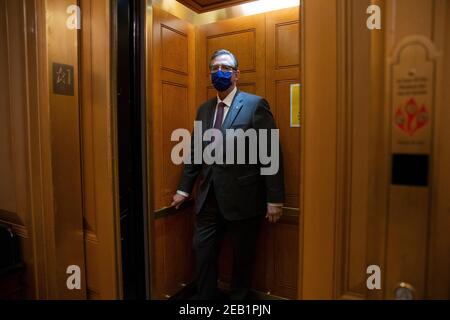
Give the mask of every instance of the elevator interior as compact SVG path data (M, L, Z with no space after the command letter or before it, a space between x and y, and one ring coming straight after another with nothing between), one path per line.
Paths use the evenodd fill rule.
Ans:
M151 222L150 232L152 267L152 297L159 299L169 298L194 281L194 264L192 248L193 217L191 200L179 211L169 207L183 167L174 165L170 159L171 149L177 143L170 140L172 131L179 128L192 129L197 107L206 100L215 96L215 91L210 83L208 64L209 58L214 51L224 48L236 53L240 64L241 78L238 84L239 89L267 98L280 130L285 166L288 170L286 177L286 199L283 219L277 224L264 223L257 251L253 288L259 294L275 297L295 298L297 294L298 244L298 235L300 127L292 123L291 100L299 100L298 96L291 97L291 89L300 84L299 44L300 40L299 6L297 1L290 1L290 7L262 10L253 4L217 10L201 14L196 13L176 1L155 1L147 7L147 78L148 168L150 185L149 192ZM229 240L225 239L220 260L220 285L225 291L230 280L232 256Z

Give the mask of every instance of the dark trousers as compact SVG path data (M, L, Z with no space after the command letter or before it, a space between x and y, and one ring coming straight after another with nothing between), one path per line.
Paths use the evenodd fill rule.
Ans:
M262 218L260 217L237 221L229 221L225 220L220 212L214 192L212 185L202 209L196 217L196 226L194 238L194 247L196 255L197 273L197 285L198 293L196 298L200 300L212 300L217 298L218 266L218 260L220 252L221 243L225 232L229 232L231 238L233 250L233 267L230 299L235 300L243 300L247 297L251 285L253 264L256 244Z

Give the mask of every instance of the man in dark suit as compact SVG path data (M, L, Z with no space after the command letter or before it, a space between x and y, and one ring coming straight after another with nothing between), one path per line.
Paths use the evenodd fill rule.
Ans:
M233 268L230 299L241 300L246 298L250 288L252 276L252 267L260 225L264 216L274 224L281 218L284 199L284 183L281 153L279 148L279 167L275 174L261 176L261 168L268 166L259 161L255 164L247 161L243 164L216 164L197 163L185 164L184 171L177 192L174 196L172 206L179 208L182 203L188 199L199 175L199 188L195 206L196 224L194 239L194 248L196 252L198 299L208 300L217 298L218 259L222 236L225 230L230 233L233 249ZM211 81L217 91L217 96L203 104L198 111L196 121L201 122L203 130L214 128L220 130L225 135L227 129L258 130L265 129L269 130L267 146L271 151L270 131L277 129L267 101L260 97L240 91L236 88L240 73L236 57L228 50L220 50L214 53L210 61ZM245 152L250 152L249 142L245 141ZM194 149L190 154L193 160ZM203 143L203 149L209 144Z

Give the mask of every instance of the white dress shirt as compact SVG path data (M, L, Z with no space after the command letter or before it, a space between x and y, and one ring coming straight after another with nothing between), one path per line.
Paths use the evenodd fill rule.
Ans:
M226 117L237 92L237 87L235 87L232 92L230 92L224 100L221 100L219 96L217 96L217 102L214 116L212 126L214 126L216 120L218 108L218 105L222 102L225 104L224 109L223 121L222 123L225 121ZM177 193L185 197L189 197L191 195L187 193L179 190L178 189ZM279 207L283 207L283 204L280 204L268 203L268 205Z

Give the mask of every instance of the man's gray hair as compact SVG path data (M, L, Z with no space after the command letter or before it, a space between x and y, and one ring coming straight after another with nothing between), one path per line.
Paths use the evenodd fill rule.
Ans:
M238 60L235 56L234 54L229 51L224 49L220 49L213 53L210 60L210 68L212 63L217 57L224 55L227 55L231 57L233 61L234 66L233 67L237 70L239 66L239 64Z

